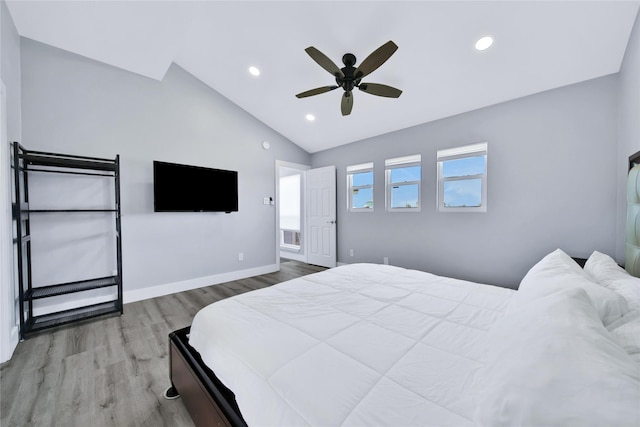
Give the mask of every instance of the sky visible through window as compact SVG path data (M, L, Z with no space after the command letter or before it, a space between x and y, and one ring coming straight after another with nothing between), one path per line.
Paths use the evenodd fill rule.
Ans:
M352 199L353 208L373 208L373 193L372 188L361 188L359 189L354 189ZM356 187L369 185L373 186L373 171L368 171L370 172L354 173L352 177L352 186Z
M462 180L448 181L444 182L444 204L448 207L477 207L481 205L481 179L468 179L466 180Z
M421 177L421 166L409 166L411 167L395 168L390 170L391 174L391 208L397 208L418 207L419 195L419 185L415 184L394 186L393 184L396 184L405 182L420 181Z
M449 181L445 181L443 186L444 198L444 205L450 207L476 207L481 205L482 201L482 179L474 178L468 179ZM444 161L442 163L442 174L444 178L469 176L483 174L486 172L485 156L474 156L459 159Z
M418 194L419 188L418 184L393 186L394 184L421 180L421 166L411 166L409 167L391 169L391 188L392 208L417 207L419 198ZM460 180L446 181L443 186L445 206L454 207L473 207L480 206L482 199L482 179L474 178ZM471 176L486 173L485 157L483 155L444 161L442 163L442 173L444 178ZM354 189L352 200L353 208L373 208L373 188L368 188ZM353 173L352 182L353 187L366 186L373 186L374 175L372 171Z

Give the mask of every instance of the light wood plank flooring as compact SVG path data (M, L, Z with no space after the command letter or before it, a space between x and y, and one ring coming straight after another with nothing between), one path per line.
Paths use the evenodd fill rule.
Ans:
M124 315L94 321L42 334L19 343L11 360L0 367L0 425L4 427L23 426L154 426L194 426L180 399L170 401L163 399L162 393L169 386L168 333L190 325L195 313L204 306L224 298L323 270L324 268L282 259L280 272L278 272L128 304L124 307Z

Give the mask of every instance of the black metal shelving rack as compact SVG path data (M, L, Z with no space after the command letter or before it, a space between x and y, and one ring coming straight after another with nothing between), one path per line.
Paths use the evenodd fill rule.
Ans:
M17 258L20 310L20 334L22 339L45 329L109 314L123 313L122 285L122 258L119 154L114 160L27 150L18 143L13 142L13 160L15 192L13 210L16 227ZM77 213L106 213L115 215L116 257L117 275L46 286L36 286L32 283L31 254L31 214L45 214L50 212ZM34 172L43 173L55 173L112 177L115 181L114 191L115 209L29 209L29 174ZM33 316L33 304L34 300L98 289L107 287L117 287L117 299L100 303L37 316Z

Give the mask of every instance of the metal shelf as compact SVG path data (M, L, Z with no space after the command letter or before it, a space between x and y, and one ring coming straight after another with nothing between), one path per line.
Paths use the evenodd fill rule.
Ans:
M60 312L50 313L44 315L31 317L27 323L28 330L27 334L58 326L89 319L101 316L120 312L120 308L117 300L115 300L88 306L86 306Z
M28 209L21 212L30 213L53 213L57 212L72 213L76 213L81 212L79 213L98 212L118 212L118 209Z
M118 285L117 276L110 276L108 277L72 282L62 284L39 287L34 287L25 293L25 298L38 299L67 294L103 288Z
M123 313L120 187L120 169L119 156L110 159L42 152L25 149L15 141L13 145L14 192L13 215L16 225L16 235L14 240L20 249L17 256L18 295L20 302L20 337L25 338L37 331L112 313ZM52 213L102 213L115 220L114 229L116 240L116 251L117 275L46 286L33 286L31 262L31 224L32 214L43 214ZM113 200L99 208L31 209L29 197L30 172L38 172L98 176L114 180ZM33 316L34 301L62 295L68 295L108 287L114 287L117 294L112 301L39 316Z
M56 167L89 170L94 170L116 172L116 166L112 160L108 159L75 156L41 152L29 151L21 156L28 165L35 166Z

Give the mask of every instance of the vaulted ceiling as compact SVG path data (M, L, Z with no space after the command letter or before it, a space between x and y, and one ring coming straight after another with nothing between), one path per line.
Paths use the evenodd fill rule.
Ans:
M618 72L638 10L639 1L324 1L7 1L8 7L20 35L160 81L173 62L278 132L311 153L554 88ZM354 90L354 107L349 117L340 114L341 89L302 99L295 98L295 94L317 87L334 84L334 78L305 53L305 48L313 45L341 67L344 53L354 53L359 63L380 46L391 39L400 47L389 60L363 80L393 86L404 90L399 99L382 98ZM496 42L484 52L473 49L477 38L491 34ZM247 71L251 65L261 70L257 78ZM315 121L306 120L307 113L315 116Z

